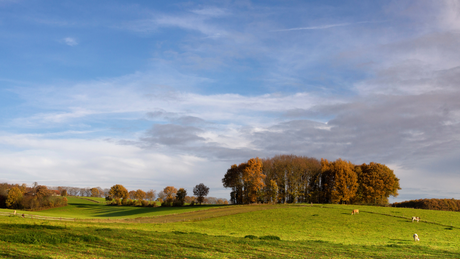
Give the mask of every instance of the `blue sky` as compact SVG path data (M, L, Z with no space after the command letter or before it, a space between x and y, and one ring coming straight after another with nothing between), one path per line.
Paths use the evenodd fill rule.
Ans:
M0 181L88 187L122 184L129 189L160 190L169 185L189 189L202 182L211 187L210 195L228 198L228 191L222 187L221 179L231 164L244 162L253 157L268 157L278 154L293 154L333 160L341 158L357 164L375 162L387 164L401 180L400 196L394 200L437 197L460 198L456 185L459 181L460 133L460 80L460 4L456 1L175 1L38 1L0 0Z

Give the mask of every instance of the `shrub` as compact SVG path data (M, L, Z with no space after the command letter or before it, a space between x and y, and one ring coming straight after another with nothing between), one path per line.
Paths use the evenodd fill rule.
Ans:
M260 237L260 239L265 240L281 240L281 238L277 236L271 235L266 235L268 236L264 236Z
M257 239L258 237L254 235L247 235L243 238L253 239Z

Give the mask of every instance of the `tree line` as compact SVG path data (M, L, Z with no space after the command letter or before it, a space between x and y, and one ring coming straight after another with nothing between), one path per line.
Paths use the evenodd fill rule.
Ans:
M21 185L17 184L0 183L0 208L18 209L37 210L57 207L66 206L67 204L67 198L59 196L59 191L49 190L47 186L39 185L36 183L31 187L27 187L26 183Z
M177 206L183 206L187 203L191 205L207 203L210 204L228 204L227 199L219 199L212 197L207 198L209 191L209 187L201 183L194 187L193 192L194 196L187 196L187 191L183 188L178 189L173 186L168 186L158 193L158 197L155 201L156 193L157 192L152 190L147 193L141 190L129 191L122 185L117 184L111 187L106 198L108 205L140 206L148 207L149 206L154 207L158 206L157 202L166 207ZM148 202L154 200L154 202Z
M224 188L231 188L230 201L234 204L246 204L258 202L263 203L299 203L297 202L356 204L387 204L389 196L397 196L400 189L399 182L393 171L383 164L372 162L368 164L355 165L350 162L339 159L331 161L302 156L288 155L278 155L272 158L261 159L257 158L252 158L246 162L238 165L234 164L227 171L222 180Z
M419 199L415 200L411 200L402 202L396 202L391 205L394 207L404 207L408 208L427 209L432 210L455 211L460 211L460 200L452 199Z

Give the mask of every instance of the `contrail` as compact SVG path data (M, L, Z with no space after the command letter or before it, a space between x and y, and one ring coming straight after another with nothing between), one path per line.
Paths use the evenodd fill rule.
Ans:
M375 23L386 22L384 21L361 21L363 22L347 23L333 24L317 26L305 27L294 28L277 30L273 30L272 32L290 31L301 30L315 30L326 29L336 27L348 26L357 24L370 23Z

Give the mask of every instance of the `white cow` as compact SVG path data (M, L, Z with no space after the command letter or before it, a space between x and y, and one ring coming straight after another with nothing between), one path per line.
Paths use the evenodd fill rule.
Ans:
M416 241L420 241L420 240L417 234L415 232L413 236L415 242Z
M420 218L421 217L417 217L413 216L412 218L412 222L416 221L419 222Z

